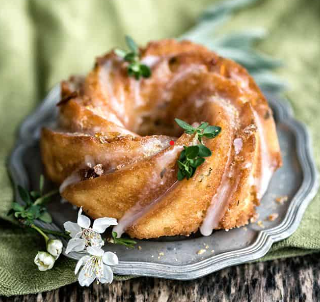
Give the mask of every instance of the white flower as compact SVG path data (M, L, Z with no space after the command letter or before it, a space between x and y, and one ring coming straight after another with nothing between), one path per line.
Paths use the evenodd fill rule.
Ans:
M110 252L104 252L101 248L97 247L87 247L87 252L91 255L87 255L81 258L78 262L75 269L75 274L77 274L82 266L83 266L78 276L78 281L81 286L89 286L97 278L97 282L104 283L111 283L113 280L113 272L109 265L118 265L118 257L114 253Z
M77 224L69 221L63 224L65 229L69 234L73 238L69 240L66 250L66 255L72 251L80 252L84 250L88 247L102 247L104 244L100 234L105 232L106 228L112 225L117 225L117 220L114 218L99 218L94 221L91 229L91 222L89 218L81 214L82 212L82 208L80 208L78 214Z
M47 251L53 256L57 259L60 255L62 251L63 245L61 241L62 240L56 239L49 239L47 243Z
M45 271L48 270L52 268L55 262L55 258L50 254L46 252L42 251L39 251L36 256L34 260L34 263L39 267L37 268L41 271Z

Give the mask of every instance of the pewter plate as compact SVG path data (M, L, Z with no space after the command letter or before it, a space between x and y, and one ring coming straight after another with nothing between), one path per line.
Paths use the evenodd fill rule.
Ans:
M120 260L119 265L114 268L115 274L147 276L184 280L195 279L226 267L258 259L265 255L269 250L273 243L287 238L295 232L309 203L315 195L318 189L318 175L312 155L310 138L305 126L293 118L292 111L288 103L284 100L266 93L270 104L274 112L284 163L283 167L276 172L258 210L260 220L264 226L253 223L248 226L228 231L217 231L208 237L204 237L199 234L195 234L189 237L166 237L155 240L138 240L137 247L131 250L123 246L106 244L105 248L117 253ZM10 158L9 169L14 183L33 189L37 189L39 177L42 171L39 147L40 128L54 123L57 113L56 104L59 99L60 89L57 85L51 91L36 111L25 120L20 129L16 146ZM53 229L61 229L64 221L76 221L77 211L69 204L56 200L49 205L49 210L53 217L54 223L44 226ZM288 200L282 204L275 201L277 197L287 196ZM273 221L268 221L267 216L277 212L278 218ZM72 253L66 256L78 260L82 255L78 253ZM199 253L200 249L206 252Z

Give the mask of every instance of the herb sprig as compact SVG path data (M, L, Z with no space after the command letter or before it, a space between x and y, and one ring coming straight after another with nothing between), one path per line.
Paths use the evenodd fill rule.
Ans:
M43 195L44 178L41 174L39 187L39 191L32 191L28 192L27 190L20 186L17 187L18 191L20 197L24 203L23 205L17 202L13 202L12 207L8 214L9 215L13 214L15 218L16 218L25 225L31 226L34 222L34 220L38 219L42 221L47 223L51 223L52 219L45 206L45 205L50 199L54 195L58 193L58 190L51 191Z
M123 245L130 248L134 248L137 242L131 239L123 238L117 238L117 234L116 232L112 232L112 238L109 239L109 242L115 244Z
M196 138L198 139L201 144L202 142L202 138L205 137L211 139L217 136L221 131L221 127L217 126L212 126L208 124L210 123L204 122L203 122L197 127L196 128L192 126L184 121L176 118L175 120L178 125L185 130L185 133L190 134L196 134Z
M179 119L175 119L178 125L185 130L185 133L190 134L195 134L195 138L200 142L200 144L191 146L184 146L184 150L180 154L180 156L177 162L178 164L178 173L177 177L179 181L183 180L185 177L188 180L193 176L197 168L205 162L205 158L211 156L212 154L211 150L204 145L202 141L203 137L211 139L217 136L221 131L221 127L208 125L210 124L206 122L202 123L196 128L185 122Z
M128 75L134 77L139 81L140 77L148 78L151 76L151 72L150 68L146 65L141 63L140 61L140 57L139 48L137 44L135 42L130 36L125 36L126 43L130 51L126 51L118 48L115 49L116 56L117 55L122 58L127 62L129 63L128 68L127 66Z

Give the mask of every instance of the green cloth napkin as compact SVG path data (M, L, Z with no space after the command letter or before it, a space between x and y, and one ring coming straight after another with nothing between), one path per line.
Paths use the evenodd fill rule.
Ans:
M152 39L178 36L191 27L200 13L213 0L164 0L160 1L144 0L93 0L89 1L71 0L0 0L0 183L1 187L0 204L0 218L7 219L6 214L13 198L11 186L5 166L7 157L14 144L17 127L26 115L30 113L53 85L71 74L86 73L91 67L95 56L102 54L115 45L124 47L123 38L125 34L132 35L141 45ZM308 124L314 141L316 162L320 165L319 143L320 139L320 105L320 2L316 0L312 1L294 0L271 0L261 1L245 10L240 11L221 31L225 32L252 27L263 27L269 31L269 37L258 45L261 50L284 61L286 66L277 72L290 83L291 89L286 93L293 106L297 118ZM34 257L39 249L44 247L41 238L0 219L0 295L16 295L51 290L75 281L73 272L74 262L62 256L51 271L39 272L33 262ZM319 194L308 208L297 232L289 238L274 245L264 260L306 254L320 250L320 199Z

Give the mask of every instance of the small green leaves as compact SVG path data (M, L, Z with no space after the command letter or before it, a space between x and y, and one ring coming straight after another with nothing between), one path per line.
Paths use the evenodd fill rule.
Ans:
M138 80L139 80L141 76L145 78L147 78L151 76L151 71L149 67L147 65L143 64L139 61L139 57L140 55L138 46L131 37L127 36L124 38L126 39L126 43L130 51L126 51L121 49L116 49L114 50L116 55L124 59L124 61L128 62L129 64L127 68L128 74L128 75L133 77Z
M181 120L176 118L175 120L178 125L186 131L184 132L188 134L192 134L196 133L199 142L202 142L202 137L206 137L210 139L211 139L217 136L221 131L221 127L215 126L210 126L207 122L203 122L196 128Z
M108 241L111 243L116 244L123 245L130 248L134 248L134 247L137 242L133 240L124 238L117 238L117 234L116 232L112 232L112 238Z
M221 127L208 125L210 124L206 122L203 122L196 128L192 126L184 121L176 118L175 120L180 127L184 129L186 134L195 134L195 136L200 143L200 144L188 147L184 146L184 149L181 153L179 158L177 162L178 166L178 173L177 177L179 181L183 180L185 178L190 179L194 174L197 168L205 162L205 157L208 157L212 155L211 150L202 144L202 138L205 137L211 139L217 136L221 131Z
M194 174L197 168L198 167L204 163L205 159L204 157L208 157L212 154L209 148L201 144L197 145L188 147L184 146L184 150L181 152L178 162L177 160L179 170L178 171L178 176L177 176L179 181L183 180L185 178L190 179Z
M133 53L137 54L139 53L139 49L138 46L133 39L129 36L125 36L126 43L129 48Z
M17 187L19 195L24 204L16 203L18 202L13 202L11 210L8 213L8 215L14 215L14 217L22 221L24 224L29 225L33 224L34 220L38 219L42 221L47 223L51 223L52 219L50 215L47 211L44 205L51 197L58 192L55 190L43 195L44 181L43 175L42 177L41 175L39 183L39 187L40 191L34 191L28 192L27 190L20 186Z

